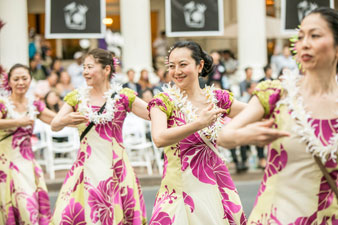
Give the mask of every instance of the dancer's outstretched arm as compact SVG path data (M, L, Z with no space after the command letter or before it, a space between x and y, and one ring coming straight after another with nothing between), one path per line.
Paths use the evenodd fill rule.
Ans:
M230 112L227 116L231 118L233 118L241 112L248 104L246 103L241 102L237 100L234 100L231 106L231 108Z
M77 125L79 124L88 122L88 120L85 116L80 114L79 112L75 112L73 111L73 107L69 105L66 103L64 103L62 107L56 116L52 121L51 123L51 127L53 131L58 131L62 129L66 126L73 125Z
M274 122L272 119L264 121L262 121L264 114L264 109L256 96L253 96L249 103L247 107L243 110L223 128L220 132L217 140L217 144L226 148L230 149L240 145L251 145L263 146L272 142L277 139L282 137L289 136L289 133L271 128Z
M150 120L149 115L149 113L147 109L147 103L143 100L138 97L136 97L132 105L132 112L139 117L140 117L146 120Z
M42 110L38 117L40 120L48 124L52 124L51 123L53 119L54 117L55 119L56 113L47 108L44 108L43 111Z

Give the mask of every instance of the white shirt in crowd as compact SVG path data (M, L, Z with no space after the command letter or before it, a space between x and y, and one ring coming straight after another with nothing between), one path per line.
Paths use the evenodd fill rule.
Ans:
M82 73L83 71L83 66L82 64L80 65L75 62L70 65L69 66L67 70L71 78L71 81L74 87L77 88L81 87L86 86L85 78L84 78Z

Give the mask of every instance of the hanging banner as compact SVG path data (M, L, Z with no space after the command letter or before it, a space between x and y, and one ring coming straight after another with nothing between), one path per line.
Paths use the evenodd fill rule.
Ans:
M223 35L224 26L223 19L223 0L166 0L166 35L169 37L194 36L218 36Z
M46 14L45 34L46 38L56 38L61 39L72 38L76 39L89 38L103 38L105 33L106 26L102 22L105 17L105 4L106 6L105 0L46 0Z
M300 24L302 19L310 12L314 9L320 7L329 7L334 8L334 0L282 0L281 10L282 28L281 28L283 33L296 33L296 29Z

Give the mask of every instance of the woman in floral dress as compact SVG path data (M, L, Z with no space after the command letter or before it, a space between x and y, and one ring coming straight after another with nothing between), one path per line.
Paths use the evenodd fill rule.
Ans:
M164 92L157 95L148 105L152 123L152 134L153 140L158 147L164 147L164 173L160 189L157 196L150 224L172 225L204 225L245 224L246 220L237 191L226 166L215 145L216 133L222 125L222 121L225 116L233 117L246 105L234 100L232 94L226 91L207 86L203 90L199 86L198 75L206 76L213 70L212 58L204 52L197 43L183 41L175 44L169 53L169 75L175 84L163 88Z
M73 90L64 99L66 103L52 122L52 130L59 130L68 125L77 125L80 136L91 121L95 124L81 142L81 148L78 153L77 159L68 173L59 194L51 224L65 224L80 225L84 224L121 225L128 224L137 225L146 224L146 215L144 202L140 187L123 145L122 134L122 126L127 113L131 111L142 118L147 119L146 103L139 99L132 90L126 88L122 89L120 85L110 81L114 70L114 60L110 52L101 49L94 49L85 57L83 74L89 87ZM98 114L100 108L106 102L104 113ZM111 96L116 93L115 97Z
M312 12L303 19L299 33L298 40L295 44L297 52L296 56L305 72L304 76L290 72L285 72L282 81L266 81L258 85L253 98L246 109L226 126L219 136L218 143L226 147L233 147L240 144L266 144L272 141L268 154L268 162L252 213L249 218L249 224L305 224L338 224L338 197L334 193L316 162L314 157L319 157L337 187L338 185L338 167L337 162L338 140L338 84L336 80L338 52L338 14L335 9L319 8ZM259 122L262 118L271 118L270 120Z
M0 224L14 225L17 224L26 224L41 225L48 224L51 216L49 199L46 186L41 168L35 159L32 149L31 137L33 132L34 120L38 118L47 123L50 123L55 114L46 108L42 102L27 98L26 93L29 88L32 78L28 67L20 64L16 64L10 70L8 74L3 74L3 80L2 84L6 91L3 88L0 98L0 198Z

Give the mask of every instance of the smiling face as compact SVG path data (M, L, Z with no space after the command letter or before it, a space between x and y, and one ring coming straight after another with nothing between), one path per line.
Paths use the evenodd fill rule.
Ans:
M190 87L194 87L193 84L197 82L198 82L198 75L202 70L204 62L202 59L199 64L196 64L196 62L192 57L192 51L189 49L184 47L182 48L177 48L173 50L170 54L169 59L169 75L173 82L181 89L187 89Z
M297 54L297 59L301 62L302 66L305 70L319 70L323 68L336 67L337 60L338 56L338 46L334 42L334 38L333 33L328 24L323 18L320 14L316 13L308 16L303 20L301 24L301 28L299 32L299 39L296 44Z
M14 94L23 95L26 93L29 88L31 81L31 77L28 70L24 68L20 67L15 69L11 72L11 73L9 81L9 85L12 89L12 93Z
M86 80L87 85L90 86L94 86L108 81L109 71L110 73L110 67L109 69L107 65L105 68L102 68L102 65L99 63L97 63L93 56L90 55L86 57L83 64L83 75Z

